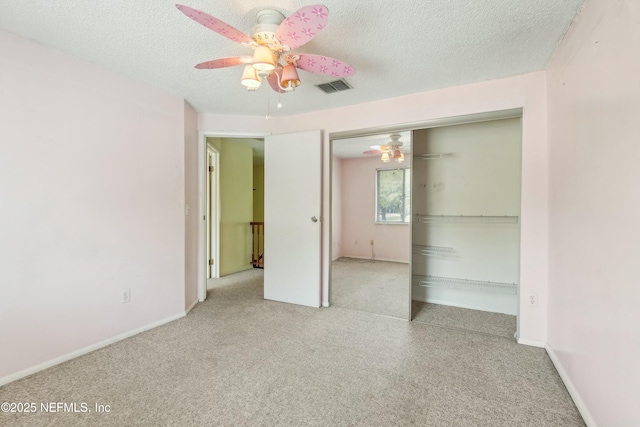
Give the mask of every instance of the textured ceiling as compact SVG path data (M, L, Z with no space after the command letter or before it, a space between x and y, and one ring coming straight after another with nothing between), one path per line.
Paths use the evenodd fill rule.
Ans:
M264 85L258 92L249 93L239 83L242 67L213 70L197 70L192 68L198 63L221 57L251 54L250 50L192 21L175 8L172 0L0 0L0 29L31 39L184 98L200 112L245 115L264 115L269 101L272 115L285 115L331 108L440 88L514 75L543 69L584 0L400 0L393 2L378 0L324 0L330 12L328 26L314 39L293 52L321 54L346 61L356 69L356 74L346 79L355 89L327 95L312 85L332 80L300 70L302 85L293 93L281 95L282 110L275 110L279 95ZM179 0L187 5L206 12L248 34L256 22L257 11L272 7L287 16L301 7L316 3L308 0L238 0L234 1Z

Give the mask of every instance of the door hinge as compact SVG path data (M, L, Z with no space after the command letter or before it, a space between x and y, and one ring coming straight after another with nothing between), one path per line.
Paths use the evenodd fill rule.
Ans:
M209 261L209 265L214 265L214 259L210 259Z
M209 172L214 172L214 166L209 166L208 168Z

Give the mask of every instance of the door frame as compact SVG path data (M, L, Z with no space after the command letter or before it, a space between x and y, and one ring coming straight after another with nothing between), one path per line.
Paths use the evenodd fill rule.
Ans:
M205 207L205 231L206 246L209 256L205 256L206 279L211 278L219 278L220 274L220 263L215 261L219 260L220 241L219 237L220 227L220 202L219 179L219 152L215 147L206 145L205 173L207 173L207 166L213 166L214 170L213 173L208 172L206 180ZM215 260L212 268L208 265L207 258ZM211 158L212 162L209 162L209 153L211 153ZM212 233L215 238L212 242ZM214 197L210 197L213 193Z
M199 302L202 302L206 299L207 291L208 262L206 258L207 254L207 200L206 196L207 188L207 146L206 139L210 137L215 138L263 138L272 134L269 132L249 132L227 131L199 131L198 136L198 193L199 207L198 212L201 219L198 222L198 278L197 285ZM218 272L215 276L219 276L219 257L220 253L219 246L220 194L216 191L217 202L216 205L217 209L216 232L216 241L213 246L215 250L216 261L214 271ZM216 176L216 184L219 188L219 156L218 154L214 173Z

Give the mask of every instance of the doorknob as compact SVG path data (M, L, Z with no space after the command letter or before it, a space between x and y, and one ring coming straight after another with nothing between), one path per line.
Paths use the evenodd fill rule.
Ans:
M311 217L311 221L315 223L318 222L318 218L316 216L312 216L314 217Z

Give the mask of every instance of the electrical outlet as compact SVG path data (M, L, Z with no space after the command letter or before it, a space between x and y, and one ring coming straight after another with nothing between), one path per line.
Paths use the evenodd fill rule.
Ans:
M532 293L527 295L527 305L531 307L537 307L538 305L538 297L537 293Z
M370 240L370 245L373 246L374 244L374 240L372 240L374 239Z
M185 211L186 216L188 216L190 214L191 210L191 208L189 204L186 204Z
M130 289L125 289L121 291L121 302L122 304L131 302L130 301Z

